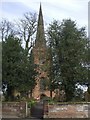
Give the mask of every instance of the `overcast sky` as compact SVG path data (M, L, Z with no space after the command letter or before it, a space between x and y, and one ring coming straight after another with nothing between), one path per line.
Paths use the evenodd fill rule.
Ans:
M0 5L0 14L3 18L7 18L12 21L22 17L25 12L36 12L38 15L40 3L41 1L43 14L44 19L44 23L46 24L50 23L54 19L58 20L62 21L61 20L66 18L70 18L75 21L76 21L77 25L80 27L85 26L88 30L88 1L90 0L1 0Z

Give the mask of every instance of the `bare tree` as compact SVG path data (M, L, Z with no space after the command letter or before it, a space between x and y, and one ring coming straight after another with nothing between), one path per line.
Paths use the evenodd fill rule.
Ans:
M37 24L36 17L37 17L36 13L31 13L29 12L24 14L24 18L19 20L18 24L17 22L17 26L18 30L17 28L18 36L19 34L20 38L24 40L25 44L25 48L27 51L28 53L29 51L32 46L33 38L36 31L36 22Z
M36 20L37 16L36 13L35 13L28 12L24 14L23 18L19 20L20 21L14 23L13 21L13 23L5 19L3 19L0 23L0 37L2 41L10 35L12 35L16 36L22 40L22 44L24 41L25 45L25 49L27 52L28 55L28 51L29 52L31 48L35 37L36 28L37 18Z
M5 19L3 19L0 23L0 37L2 41L10 35L15 35L14 26L14 24Z

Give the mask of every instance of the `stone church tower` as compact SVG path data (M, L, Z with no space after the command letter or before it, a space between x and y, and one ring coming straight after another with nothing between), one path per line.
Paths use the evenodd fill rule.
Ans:
M36 83L37 83L34 90L33 91L33 96L36 100L37 98L40 99L40 96L43 94L49 97L50 97L50 91L47 90L46 83L47 85L49 81L48 76L48 68L47 53L47 49L46 44L44 31L44 27L43 18L41 4L40 6L38 19L37 30L35 45L33 49L34 63L34 65L35 63L37 67L36 68L37 74L36 79Z

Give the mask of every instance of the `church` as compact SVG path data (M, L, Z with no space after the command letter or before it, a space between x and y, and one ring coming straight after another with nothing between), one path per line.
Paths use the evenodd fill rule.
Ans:
M48 74L50 61L48 59L48 52L46 44L44 29L44 24L42 10L41 5L40 3L39 15L38 17L37 30L35 44L35 45L32 52L33 52L34 59L34 63L37 67L36 68L37 75L35 79L36 81L36 85L33 91L33 95L32 93L33 98L37 99L41 99L41 96L44 95L48 97L50 97L50 91L49 91L47 86L49 85L49 79ZM54 97L55 93L53 91L53 96L51 97Z

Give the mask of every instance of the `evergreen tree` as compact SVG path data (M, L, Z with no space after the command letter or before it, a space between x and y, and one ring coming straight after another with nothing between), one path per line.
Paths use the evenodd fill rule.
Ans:
M85 28L82 28L78 29L75 22L69 19L65 20L64 19L61 23L58 21L53 21L52 25L51 23L48 30L49 46L51 43L52 47L53 55L53 60L54 72L55 78L54 76L55 84L57 83L57 87L60 89L64 89L66 94L67 101L71 101L74 96L75 87L76 83L85 83L83 82L87 80L87 69L84 63L85 63L86 55L86 51L87 39L85 31Z
M3 49L2 52L2 60L3 58L2 65L2 80L3 88L7 88L7 92L6 96L7 100L14 100L15 95L14 94L15 91L17 91L21 93L21 98L24 94L25 97L27 93L28 94L29 90L31 92L34 87L35 83L34 79L35 75L34 68L34 64L31 63L31 61L33 61L30 57L30 56L27 57L25 50L21 47L21 43L19 39L13 36L9 36L4 42L3 40L2 49Z
M9 36L4 42L3 40L2 47L2 84L5 86L7 86L7 97L8 97L7 99L11 98L12 100L14 96L13 95L14 90L19 87L18 81L23 78L21 78L22 74L21 69L20 67L22 66L20 66L22 61L23 54L22 49L20 42L18 38L14 38L13 36Z

